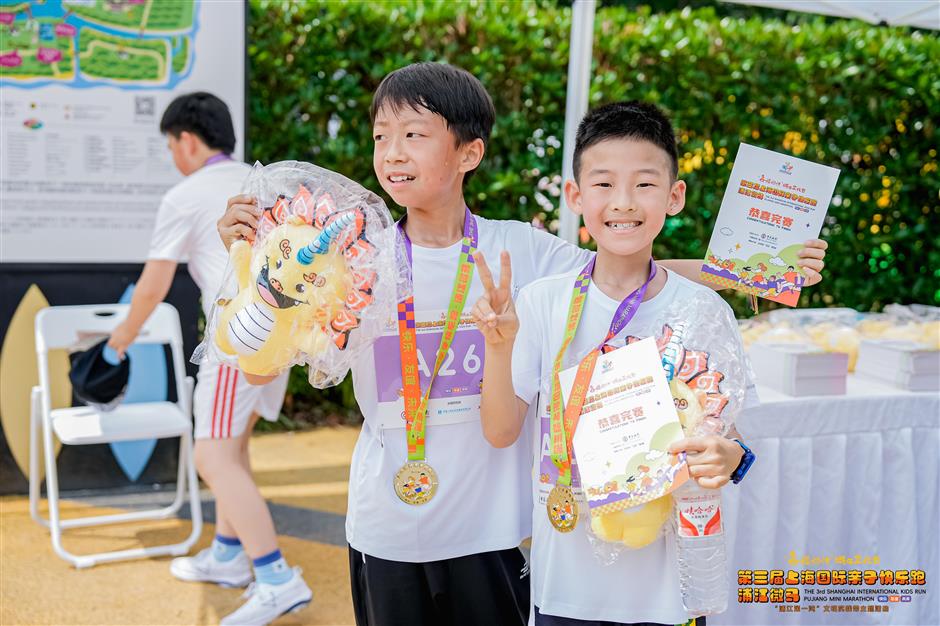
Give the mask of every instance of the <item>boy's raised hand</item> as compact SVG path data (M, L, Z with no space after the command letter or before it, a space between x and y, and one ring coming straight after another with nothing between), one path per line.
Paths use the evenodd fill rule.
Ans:
M226 211L217 223L217 229L227 251L234 242L243 239L249 242L253 241L261 214L261 210L256 199L248 195L237 195L228 199Z
M511 265L510 254L504 250L500 256L500 271L499 284L497 285L481 251L474 253L474 259L484 292L472 309L472 315L488 346L511 345L518 331L519 323L512 298Z
M803 247L798 253L799 261L798 263L805 273L806 279L803 288L817 284L823 280L822 271L825 265L824 259L828 245L826 241L819 239L813 239L805 242Z

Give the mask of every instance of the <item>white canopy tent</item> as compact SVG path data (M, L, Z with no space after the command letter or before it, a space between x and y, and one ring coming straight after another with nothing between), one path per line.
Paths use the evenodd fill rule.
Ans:
M892 0L886 1L854 0L722 0L730 3L820 14L861 20L874 24L894 26L908 26L925 29L940 30L940 0ZM575 0L572 15L565 126L563 152L563 180L572 179L572 160L577 126L587 109L590 81L594 22L596 0ZM580 219L568 209L562 193L559 215L559 236L570 242L577 243Z
M878 25L905 26L936 30L940 29L940 0L890 0L886 1L856 0L798 0L794 1L766 0L721 0L730 3L819 14L845 18L857 19Z

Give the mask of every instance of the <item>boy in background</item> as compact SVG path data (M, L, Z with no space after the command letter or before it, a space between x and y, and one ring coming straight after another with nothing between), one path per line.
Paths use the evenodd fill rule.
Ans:
M203 364L199 367L193 401L195 428L195 461L200 477L211 487L216 503L216 535L210 547L193 556L173 559L170 572L180 580L244 587L255 578L257 584L251 598L241 609L223 619L222 623L248 624L265 623L288 609L310 602L312 594L297 570L290 569L280 554L271 515L252 478L248 450L249 437L259 416L276 422L286 390L286 372L264 387L251 386L236 367ZM107 344L122 357L156 306L166 298L179 263L186 261L190 274L200 290L203 311L207 315L222 282L229 257L216 232L222 201L239 191L251 168L230 158L235 146L235 132L227 105L213 94L201 92L180 96L169 104L159 124L177 168L186 177L165 194L158 212L147 261L135 288L127 319L114 330Z

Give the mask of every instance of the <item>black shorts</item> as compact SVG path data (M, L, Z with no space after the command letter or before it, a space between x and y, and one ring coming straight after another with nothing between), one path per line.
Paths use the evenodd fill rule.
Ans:
M353 605L357 626L527 626L530 598L528 567L524 556L518 548L496 551L425 563L410 563L384 560L364 554L350 547L349 556Z
M673 625L656 624L647 622L629 624L605 621L587 620L581 620L573 618L560 617L541 614L536 606L535 611L535 625L538 626L673 626ZM679 625L674 626L705 626L705 617L698 617Z

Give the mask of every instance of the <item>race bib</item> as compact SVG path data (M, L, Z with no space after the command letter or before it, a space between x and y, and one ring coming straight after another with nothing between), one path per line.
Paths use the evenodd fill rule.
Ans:
M480 394L482 383L485 342L469 315L464 313L458 326L455 336L431 389L427 415L428 426L477 421L480 417ZM381 337L375 342L373 349L378 409L369 424L379 428L405 428L403 387L401 377L401 359L397 321L390 319L386 324ZM445 312L441 311L415 311L419 376L422 393L426 391L443 333Z

